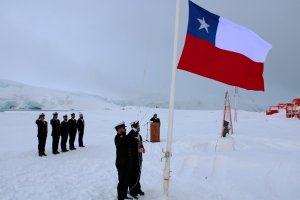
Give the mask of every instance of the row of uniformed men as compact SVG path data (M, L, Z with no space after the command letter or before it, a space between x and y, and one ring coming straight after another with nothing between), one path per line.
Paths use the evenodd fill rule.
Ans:
M79 114L79 118L77 121L75 118L75 113L71 113L71 119L68 120L68 116L66 115L63 116L63 120L61 123L58 117L58 112L53 113L53 117L50 121L52 128L52 154L59 154L58 148L59 144L60 136L61 138L61 152L68 152L67 145L67 141L69 137L69 149L74 150L76 149L74 144L76 135L78 129L79 136L78 137L79 147L85 147L83 144L84 127L85 125L82 112ZM36 121L38 132L37 136L38 138L38 148L39 156L47 156L45 153L45 148L48 131L48 124L45 120L45 115L43 112Z

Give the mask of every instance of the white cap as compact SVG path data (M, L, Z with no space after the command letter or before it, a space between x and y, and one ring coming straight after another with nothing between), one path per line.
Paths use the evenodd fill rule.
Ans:
M129 124L131 125L138 124L140 122L137 120L135 121L133 121Z
M121 126L125 126L126 128L125 122L123 121L121 122L114 127L116 129Z

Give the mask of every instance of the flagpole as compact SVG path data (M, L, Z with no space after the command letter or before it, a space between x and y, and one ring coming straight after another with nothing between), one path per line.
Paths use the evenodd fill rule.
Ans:
M176 88L176 80L177 60L178 45L179 25L180 1L181 0L176 0L176 11L175 26L174 33L173 54L172 71L171 88L170 95L169 108L168 129L167 141L165 155L165 159L164 180L164 196L166 200L169 199L169 195L170 175L170 169L171 151L172 141L173 131L174 111L175 102Z

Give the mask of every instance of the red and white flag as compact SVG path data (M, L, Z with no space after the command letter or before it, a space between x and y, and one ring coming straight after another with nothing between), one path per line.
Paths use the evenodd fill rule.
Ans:
M264 81L263 77L264 65L267 55L272 46L250 30L229 20L214 14L189 1L189 20L187 33L184 48L177 68L183 70L190 72L215 80L234 86L240 87L249 90L264 91Z

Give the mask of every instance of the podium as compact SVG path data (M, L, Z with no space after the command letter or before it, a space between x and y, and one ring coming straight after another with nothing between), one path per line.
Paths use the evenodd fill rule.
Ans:
M150 125L150 142L160 142L160 123L158 122L151 122Z

